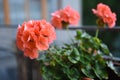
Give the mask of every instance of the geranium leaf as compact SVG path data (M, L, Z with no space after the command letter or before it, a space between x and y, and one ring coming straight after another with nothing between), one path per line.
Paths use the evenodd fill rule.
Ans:
M107 45L106 45L102 43L100 46L102 51L106 54L104 55L109 55L109 53L110 53L108 48Z
M78 48L73 48L72 52L71 53L68 57L68 60L73 63L77 63L79 61L80 57L80 55L77 49Z

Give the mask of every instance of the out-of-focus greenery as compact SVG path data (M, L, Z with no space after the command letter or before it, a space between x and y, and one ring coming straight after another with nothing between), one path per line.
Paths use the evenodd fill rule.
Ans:
M83 25L94 25L97 23L95 22L97 17L94 15L93 14L91 9L95 8L96 9L98 3L102 3L107 5L111 8L112 12L115 12L117 16L117 19L116 26L120 26L120 0L83 0Z

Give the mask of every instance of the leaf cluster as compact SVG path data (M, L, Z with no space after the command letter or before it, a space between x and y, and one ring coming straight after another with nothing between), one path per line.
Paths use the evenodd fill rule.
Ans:
M48 49L44 54L41 54L39 60L41 65L40 66L41 70L40 70L42 75L44 79L45 80L82 80L83 77L87 77L92 78L96 80L107 80L108 78L108 73L106 68L107 66L107 62L103 57L104 55L111 56L111 55L107 46L103 43L102 42L99 38L95 37L94 37L90 35L84 31L83 31L77 30L79 31L76 31L75 41L73 43L69 44L64 44L64 46L60 48L53 46Z

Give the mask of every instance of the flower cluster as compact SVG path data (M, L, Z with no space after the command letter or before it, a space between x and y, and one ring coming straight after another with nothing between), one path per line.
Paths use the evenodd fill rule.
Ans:
M111 9L109 8L110 7L102 3L100 3L97 5L97 9L92 9L93 13L98 17L100 22L97 24L99 25L99 23L101 23L100 25L100 27L102 23L103 26L104 24L108 24L109 29L110 28L113 28L115 26L116 18L116 14L111 12Z
M54 27L55 25L55 27L60 29L61 28L65 28L69 25L78 25L78 22L80 18L79 13L73 9L69 6L68 6L63 9L57 11L53 13L52 12L52 17L51 22Z
M53 42L56 38L56 34L53 26L45 21L46 20L31 20L27 22L24 22L21 26L19 25L17 32L17 45L20 50L24 51L24 55L31 58L31 59L38 58L38 52L36 51L41 50L39 51L43 50L47 50L49 48L49 44Z
M105 80L109 79L109 76L106 67L107 69L108 65L109 61L107 61L103 58L103 54L104 55L112 57L111 56L110 52L107 46L96 36L95 37L90 35L84 31L76 31L75 41L72 42L74 43L62 45L64 46L60 48L54 46L49 48L49 44L50 44L56 39L56 35L54 27L60 29L68 27L68 25L77 25L80 18L79 13L73 9L69 6L68 6L63 9L61 9L53 13L52 14L51 24L47 22L44 20L37 20L29 21L24 23L20 26L18 27L17 36L17 45L19 49L23 51L25 56L30 57L28 58L33 59L37 58L38 62L39 60L41 64L41 73L43 77L43 79L48 80L48 78L51 80L82 80L90 78L92 78L96 80ZM92 10L94 14L98 17L98 26L104 26L104 24L108 24L109 29L110 28L113 28L115 25L116 18L116 14L111 12L110 8L106 5L101 3L97 5L97 10L93 9ZM38 56L38 50L42 51L45 50L45 54L40 54L39 58ZM98 35L98 30L96 32Z

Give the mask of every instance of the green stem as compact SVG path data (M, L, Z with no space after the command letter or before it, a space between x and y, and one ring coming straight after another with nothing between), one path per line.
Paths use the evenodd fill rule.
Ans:
M67 25L66 29L69 37L72 37L70 35L68 26Z
M99 29L97 28L95 37L97 38L98 37Z

